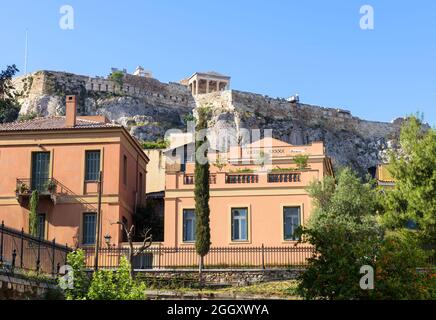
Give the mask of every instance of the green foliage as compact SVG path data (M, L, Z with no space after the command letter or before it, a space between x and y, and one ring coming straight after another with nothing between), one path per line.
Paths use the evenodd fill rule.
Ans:
M253 169L245 168L238 168L235 170L231 170L228 172L243 173L253 173L254 171Z
M220 153L217 153L217 156L215 161L213 165L220 171L226 166L226 161L225 161L221 158Z
M209 214L210 216L209 199L209 178L210 174L209 167L209 162L205 160L205 163L200 163L198 157L198 152L204 151L203 154L207 159L207 150L208 142L206 136L202 141L196 140L195 151L196 149L195 166L195 190L194 188L195 200L196 226L196 250L199 256L204 257L209 252L210 246L210 227L209 223L210 221ZM196 129L197 133L207 128L207 118L208 120L210 110L206 107L201 107L197 109L198 113L198 119Z
M309 157L308 155L299 154L301 155L297 155L294 157L294 161L296 164L298 169L306 169L308 165L308 161Z
M14 64L11 66L7 66L6 70L0 71L0 123L12 122L16 120L18 116L20 108L13 92L12 77L19 71Z
M382 243L379 256L376 262L375 290L371 294L371 298L380 299L398 300L403 299L409 300L436 299L436 278L430 276L426 271L418 271L417 266L422 268L427 266L428 253L421 248L419 240L415 232L406 230L400 230L402 231L388 232Z
M32 193L30 200L29 207L29 233L34 236L36 236L38 231L37 208L38 208L39 200L39 192L35 189Z
M407 223L412 222L416 223L418 231L418 235L423 242L436 244L436 140L436 130L431 128L424 130L421 121L416 117L412 116L405 123L401 131L400 140L401 151L392 152L389 166L391 174L396 181L395 186L392 190L385 190L386 196L383 202L384 208L383 222L389 229L400 229L405 227Z
M32 112L28 114L20 115L18 117L18 121L26 121L34 119L38 116L36 112Z
M94 272L87 296L88 299L93 300L140 300L145 298L145 285L142 283L135 282L130 275L130 265L126 257L122 257L118 268L116 271L110 270L99 270Z
M71 252L67 255L67 265L71 266L73 270L73 274L74 280L72 289L65 289L65 297L69 300L82 300L86 298L87 293L89 285L89 279L86 270L85 257L85 253L82 249L78 249L77 251Z
M308 268L302 276L298 291L305 299L426 299L435 298L435 279L424 272L418 272L417 268L428 266L426 262L429 252L422 249L420 240L417 236L418 232L409 230L387 231L377 222L376 217L379 207L379 198L376 190L371 182L363 182L352 172L348 169L344 169L339 173L337 182L331 177L327 177L321 182L313 182L308 190L314 201L314 212L307 227L299 230L305 240L315 247L315 256L309 260ZM361 276L360 269L364 265L369 265L375 268L375 277L374 290L362 290L359 285Z
M190 114L185 114L183 117L183 121L186 123L191 122L195 122L195 118L193 114L189 113Z
M170 144L168 140L166 140L160 139L162 140L152 141L141 141L142 148L145 149L164 149L168 148Z
M120 86L124 85L123 84L124 74L122 71L115 71L110 74L109 78Z
M299 294L308 299L345 299L368 298L368 291L361 290L359 284L361 276L359 272L362 265L372 265L378 251L382 235L382 231L377 223L374 215L377 204L377 199L373 186L369 183L362 183L355 173L349 169L345 169L339 174L337 182L331 177L327 177L321 182L313 182L308 190L314 201L315 209L308 226L300 230L303 239L313 245L316 253L310 260L306 272L302 275L299 287Z

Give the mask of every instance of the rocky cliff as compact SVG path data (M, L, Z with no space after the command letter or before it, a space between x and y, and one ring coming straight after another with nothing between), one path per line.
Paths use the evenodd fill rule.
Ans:
M350 112L341 109L327 108L279 99L252 93L230 90L201 95L194 98L186 87L177 83L162 83L155 79L126 75L121 83L101 78L94 78L61 72L39 71L24 77L14 78L14 84L22 106L20 114L34 114L40 116L65 114L65 94L75 94L79 96L79 113L83 115L105 115L111 120L122 124L130 130L131 134L142 140L155 140L163 138L165 131L171 128L185 129L185 117L191 114L196 105L205 104L213 105L214 116L209 125L216 130L231 128L237 131L243 128L254 129L273 129L273 136L296 145L304 144L321 140L325 142L328 155L332 157L335 166L349 165L363 174L375 166L386 157L386 149L396 142L402 120L386 123L362 120L352 116Z

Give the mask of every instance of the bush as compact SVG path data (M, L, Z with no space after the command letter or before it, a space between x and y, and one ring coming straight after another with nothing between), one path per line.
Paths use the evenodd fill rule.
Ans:
M378 260L376 262L375 289L373 293L373 298L380 299L392 299L396 300L405 299L409 300L436 299L436 279L426 272L428 253L421 248L416 232L405 230L390 232L386 235L382 243ZM424 268L418 272L417 267Z
M86 272L85 257L85 252L80 249L75 251L68 254L67 259L67 264L72 267L74 280L72 289L65 289L65 296L67 300L80 300L85 299L88 290L89 284L89 278Z
M294 161L296 164L298 169L306 169L308 165L308 161L309 157L308 155L297 155L294 157Z
M110 270L99 270L94 273L88 293L87 298L91 300L140 300L145 298L145 285L133 280L130 275L130 265L126 257L122 257L120 263L119 267L116 271Z
M165 140L159 140L155 141L142 141L141 144L143 149L165 149L169 147L169 141Z

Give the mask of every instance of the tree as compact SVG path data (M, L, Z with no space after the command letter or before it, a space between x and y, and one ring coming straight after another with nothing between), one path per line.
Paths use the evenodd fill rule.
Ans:
M196 228L196 251L199 256L199 279L202 284L202 271L204 264L204 256L208 254L210 247L210 232L209 217L210 213L209 202L209 163L207 160L207 155L208 143L206 135L202 136L202 132L207 129L207 123L209 111L209 107L199 107L197 110L197 117L196 132L200 139L196 139L195 148L195 190L194 188L195 200ZM199 159L203 157L202 161Z
M34 236L37 236L38 230L38 223L37 210L39 202L39 192L36 190L34 190L31 195L29 205L29 233Z
M114 224L120 224L124 232L125 232L127 240L129 244L129 252L130 272L130 276L134 278L134 267L133 263L135 257L141 254L148 248L152 245L152 238L151 229L145 229L142 235L143 241L139 248L135 249L133 243L135 226L133 224L129 229L125 223L120 221Z
M10 65L12 66L7 66L6 70L0 71L0 123L12 122L16 120L18 116L20 108L16 100L16 98L13 92L12 77L19 71L15 65Z
M413 116L408 118L402 128L400 136L400 149L391 153L389 170L395 181L395 187L391 190L384 190L386 195L383 202L384 208L384 212L382 220L388 229L399 230L411 225L416 226L417 234L423 243L435 245L436 239L436 130L431 128L425 128L417 117Z
M372 182L363 182L349 169L344 169L338 176L337 182L331 177L327 177L321 182L313 182L308 190L314 201L314 211L308 225L300 230L303 240L314 246L315 254L308 262L308 267L301 277L299 292L302 296L309 299L435 299L436 279L430 277L428 273L416 270L421 267L426 271L428 254L421 247L415 231L405 230L388 231L378 222L380 206L379 194ZM360 268L366 265L371 266L375 273L373 290L361 290L360 285L361 276Z
M123 85L124 73L121 71L115 71L110 74L109 78L120 86L120 90Z
M360 289L359 282L361 277L360 268L365 265L374 265L375 258L379 250L382 234L382 230L378 224L375 215L377 204L377 196L372 184L368 182L364 183L350 169L346 168L339 173L336 184L334 178L328 176L321 182L313 182L308 190L314 202L314 211L308 226L300 230L303 240L308 242L314 247L315 255L309 259L307 269L302 275L299 291L302 296L308 299L337 299L368 298L370 293Z

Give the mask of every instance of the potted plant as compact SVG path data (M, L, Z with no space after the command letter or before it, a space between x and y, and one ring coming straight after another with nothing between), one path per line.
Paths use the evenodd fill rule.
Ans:
M54 193L56 190L57 185L56 184L53 180L51 180L47 182L46 186L46 190L50 192L50 193Z
M18 194L25 194L29 192L29 188L26 184L21 182L22 183L19 183L15 191Z

